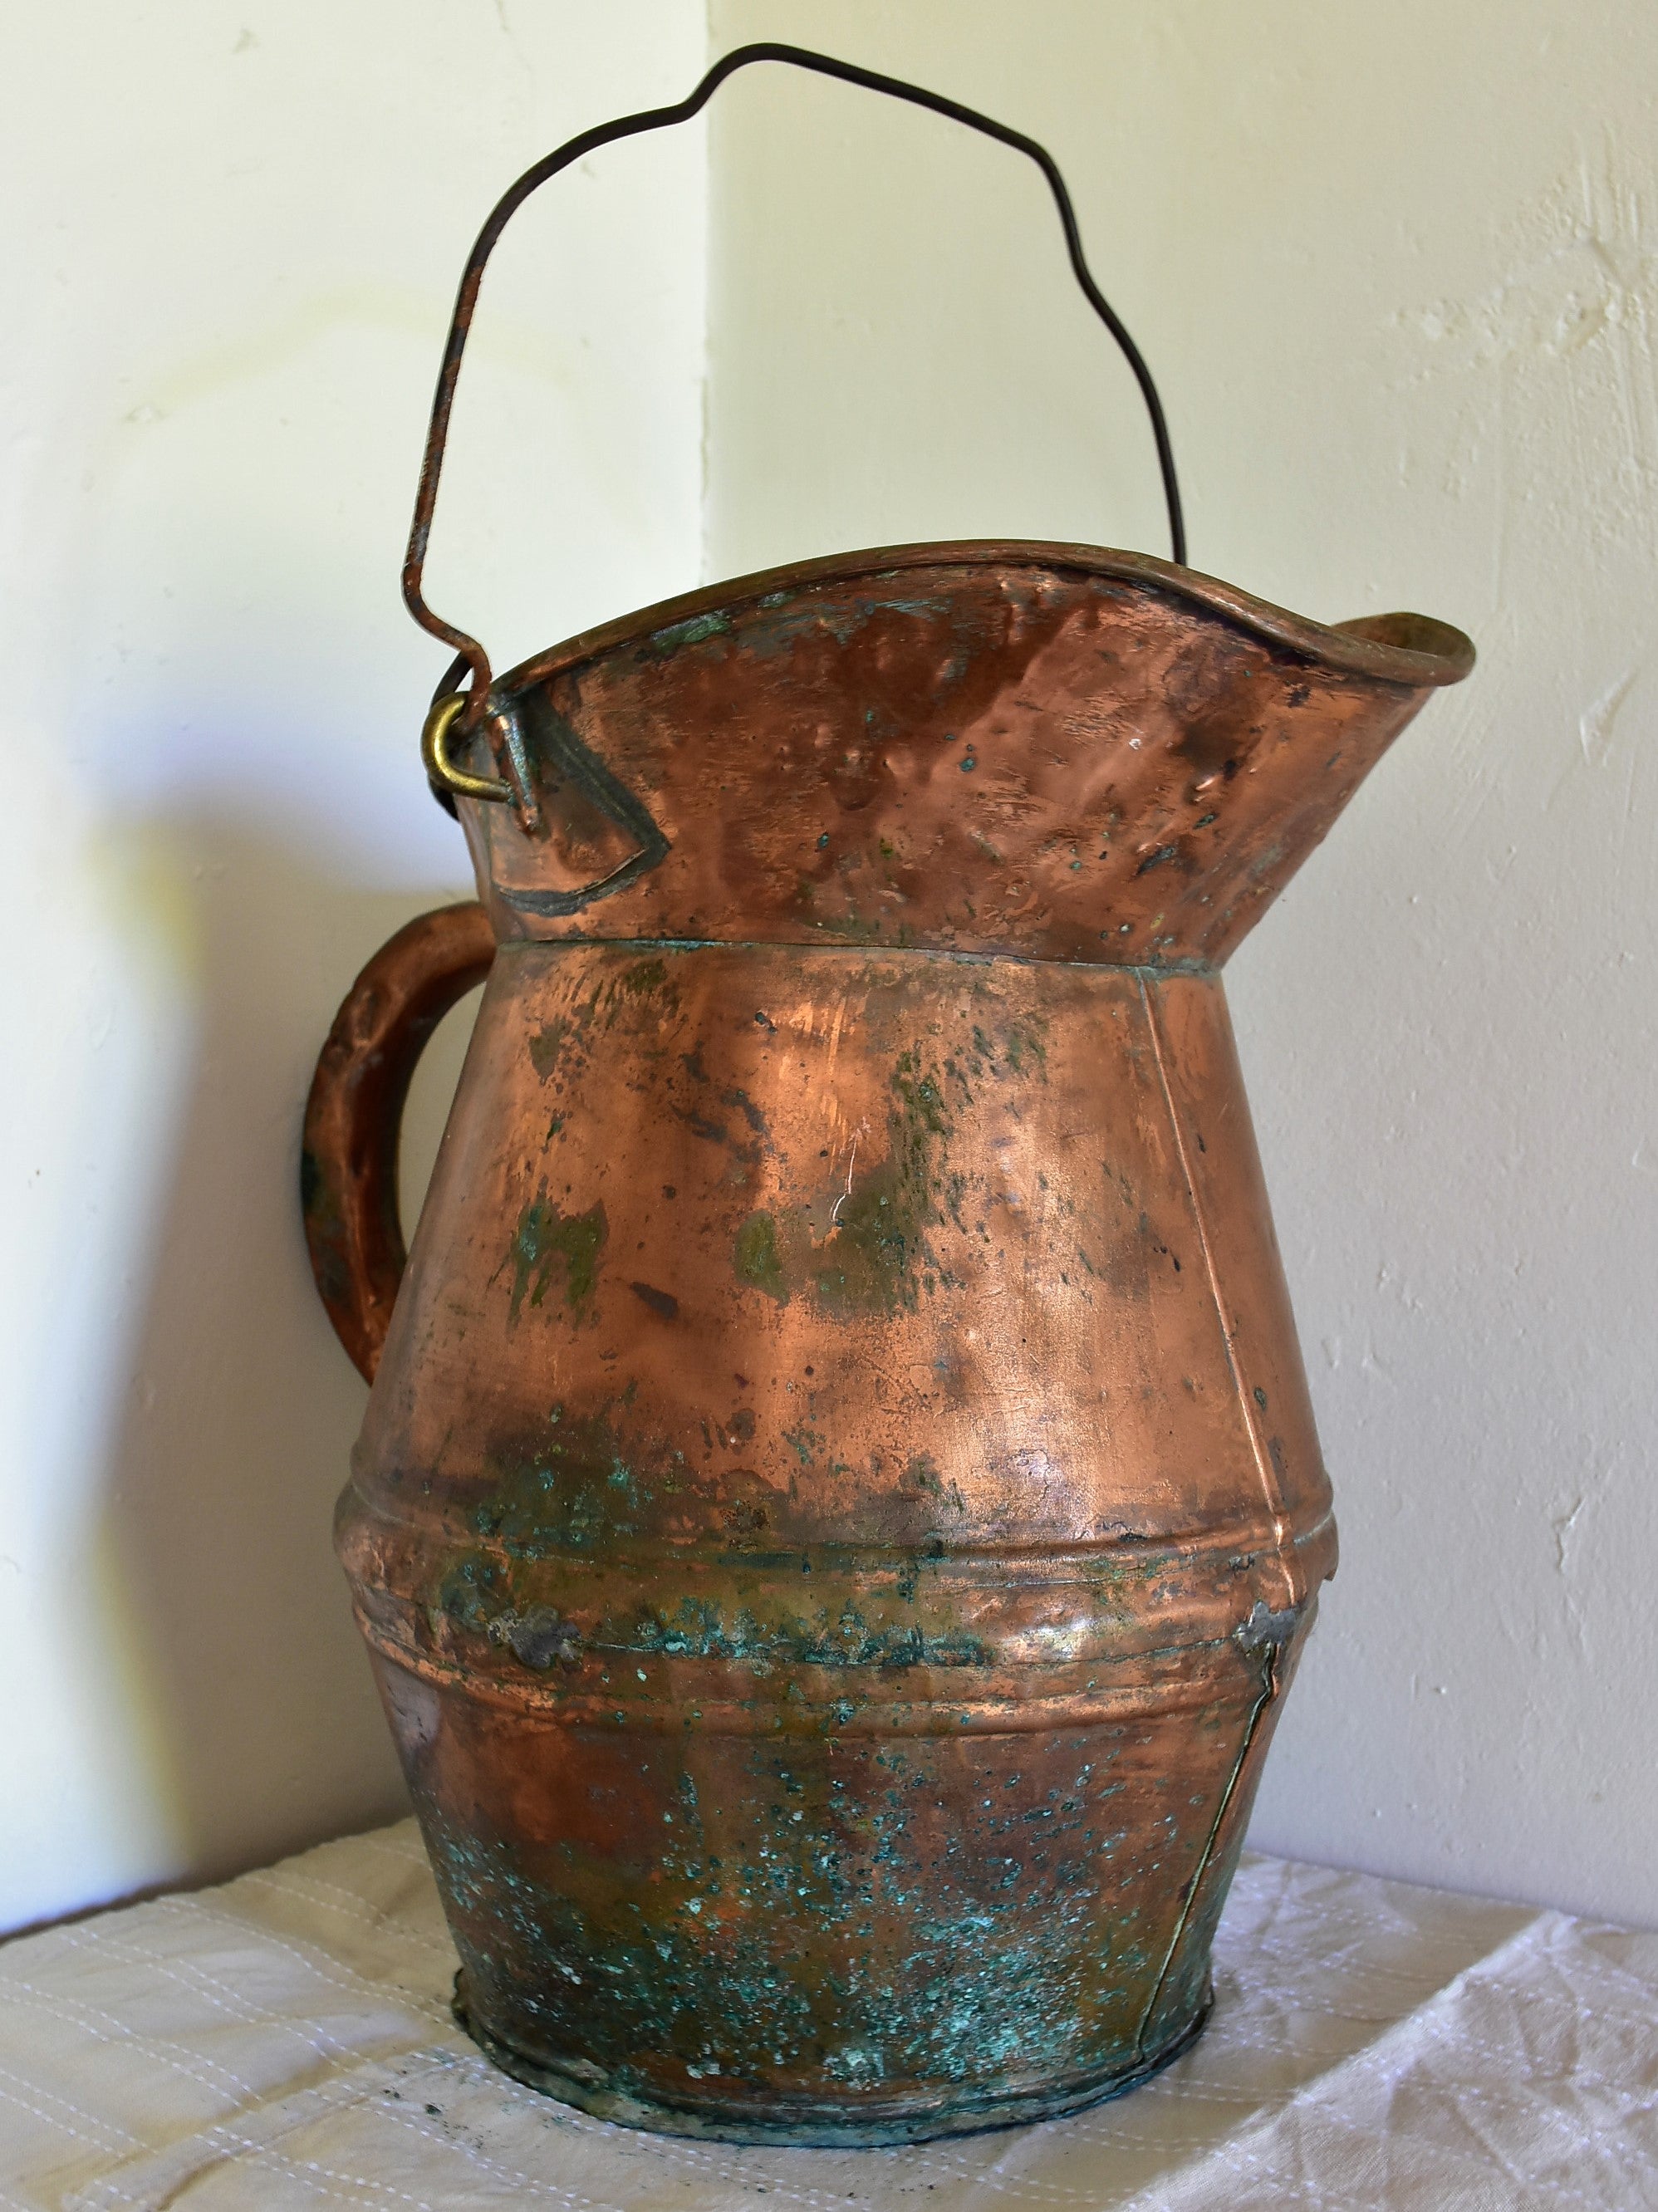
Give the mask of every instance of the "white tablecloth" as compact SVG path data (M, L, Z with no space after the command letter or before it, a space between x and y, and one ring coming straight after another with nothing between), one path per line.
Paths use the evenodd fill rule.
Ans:
M100 2208L100 2212L301 2212L333 2204L375 2212L442 2212L508 2202L574 2212L845 2212L845 2207L1060 2212L1355 2208L1353 2212L1484 2212L1496 2207L1658 2208L1658 1936L1260 1856L1245 1860L1219 1935L1212 2022L1193 2051L1150 2086L1074 2119L911 2148L859 2152L746 2148L649 2136L594 2121L521 2088L491 2069L447 2016L453 1955L412 1823L328 1844L220 1888L124 1909L0 1948L0 2203L9 2208Z

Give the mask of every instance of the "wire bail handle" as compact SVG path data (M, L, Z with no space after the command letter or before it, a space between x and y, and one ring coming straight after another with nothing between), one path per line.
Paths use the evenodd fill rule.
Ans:
M1184 524L1174 459L1163 406L1151 372L1128 331L1096 283L1084 256L1074 207L1057 163L1040 143L972 108L918 85L788 43L756 42L733 49L713 65L689 94L679 102L624 117L581 131L525 172L498 201L479 233L465 264L447 336L428 424L402 579L404 602L421 628L452 647L456 656L433 700L422 738L422 757L438 794L506 802L517 795L503 779L471 775L450 758L451 744L473 734L485 709L493 679L489 657L480 641L435 614L423 596L423 572L456 387L486 264L510 217L541 185L599 147L692 119L728 77L755 63L778 62L898 99L963 125L1025 155L1042 170L1058 210L1072 273L1089 305L1110 332L1137 381L1151 421L1168 515L1172 560L1182 566L1186 558ZM472 680L465 692L454 688L468 670Z

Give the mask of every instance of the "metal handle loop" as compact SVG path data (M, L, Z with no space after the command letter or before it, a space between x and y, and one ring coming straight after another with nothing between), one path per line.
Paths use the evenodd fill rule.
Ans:
M1050 154L1037 142L982 113L924 88L807 49L772 41L737 47L714 64L683 101L616 119L580 133L524 173L501 198L480 231L465 265L446 340L430 417L402 580L405 605L421 627L452 647L471 673L471 684L428 749L428 768L446 788L479 798L509 799L510 789L495 781L468 777L448 765L440 746L458 715L464 732L475 727L493 678L488 655L477 640L436 616L422 596L423 571L457 381L486 264L508 220L540 185L598 148L633 136L680 124L697 115L727 77L757 62L779 62L899 99L967 126L1025 155L1041 169L1058 209L1072 273L1090 307L1109 331L1136 379L1151 420L1168 513L1173 560L1183 565L1186 556L1184 526L1173 454L1162 404L1148 367L1123 323L1096 286L1084 255L1075 210L1060 172Z
M427 715L422 735L422 757L433 788L458 796L488 801L510 801L513 796L512 787L502 779L477 776L456 766L448 755L448 739L455 725L467 706L467 694L446 691L434 701Z

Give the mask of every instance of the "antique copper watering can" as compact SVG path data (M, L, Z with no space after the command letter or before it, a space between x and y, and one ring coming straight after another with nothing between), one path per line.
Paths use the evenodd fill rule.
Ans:
M1460 632L1405 614L1321 627L1185 568L1172 465L1149 375L1088 275L1060 173L1033 143L932 94L787 47L729 54L683 104L586 134L528 173L490 217L466 270L439 389L405 582L413 611L460 653L427 726L427 767L465 829L481 898L410 924L358 978L321 1058L306 1124L306 1216L319 1287L371 1391L337 1540L463 1964L456 2004L472 2035L509 2073L598 2114L662 2129L757 2141L887 2142L1064 2112L1134 2084L1192 2040L1210 2003L1209 1953L1275 1718L1336 1551L1332 1512L1218 971L1428 693L1471 667ZM425 608L420 576L451 398L484 259L526 192L598 143L693 114L736 67L788 59L963 120L1038 160L1056 197L1079 280L1128 353L1153 411L1175 542L1175 564L1082 545L963 543L845 554L719 586L607 625L495 678L481 647ZM488 988L407 1263L395 1204L398 1122L413 1061L436 1018L482 977Z

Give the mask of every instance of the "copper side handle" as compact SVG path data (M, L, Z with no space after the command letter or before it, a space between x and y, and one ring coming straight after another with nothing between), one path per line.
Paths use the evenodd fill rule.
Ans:
M421 915L397 933L361 970L343 1003L319 1059L306 1109L301 1163L301 1196L311 1265L319 1295L343 1347L366 1380L374 1381L407 1256L398 1206L398 1143L408 1089L420 1054L442 1017L488 974L496 945L483 906L469 901Z

